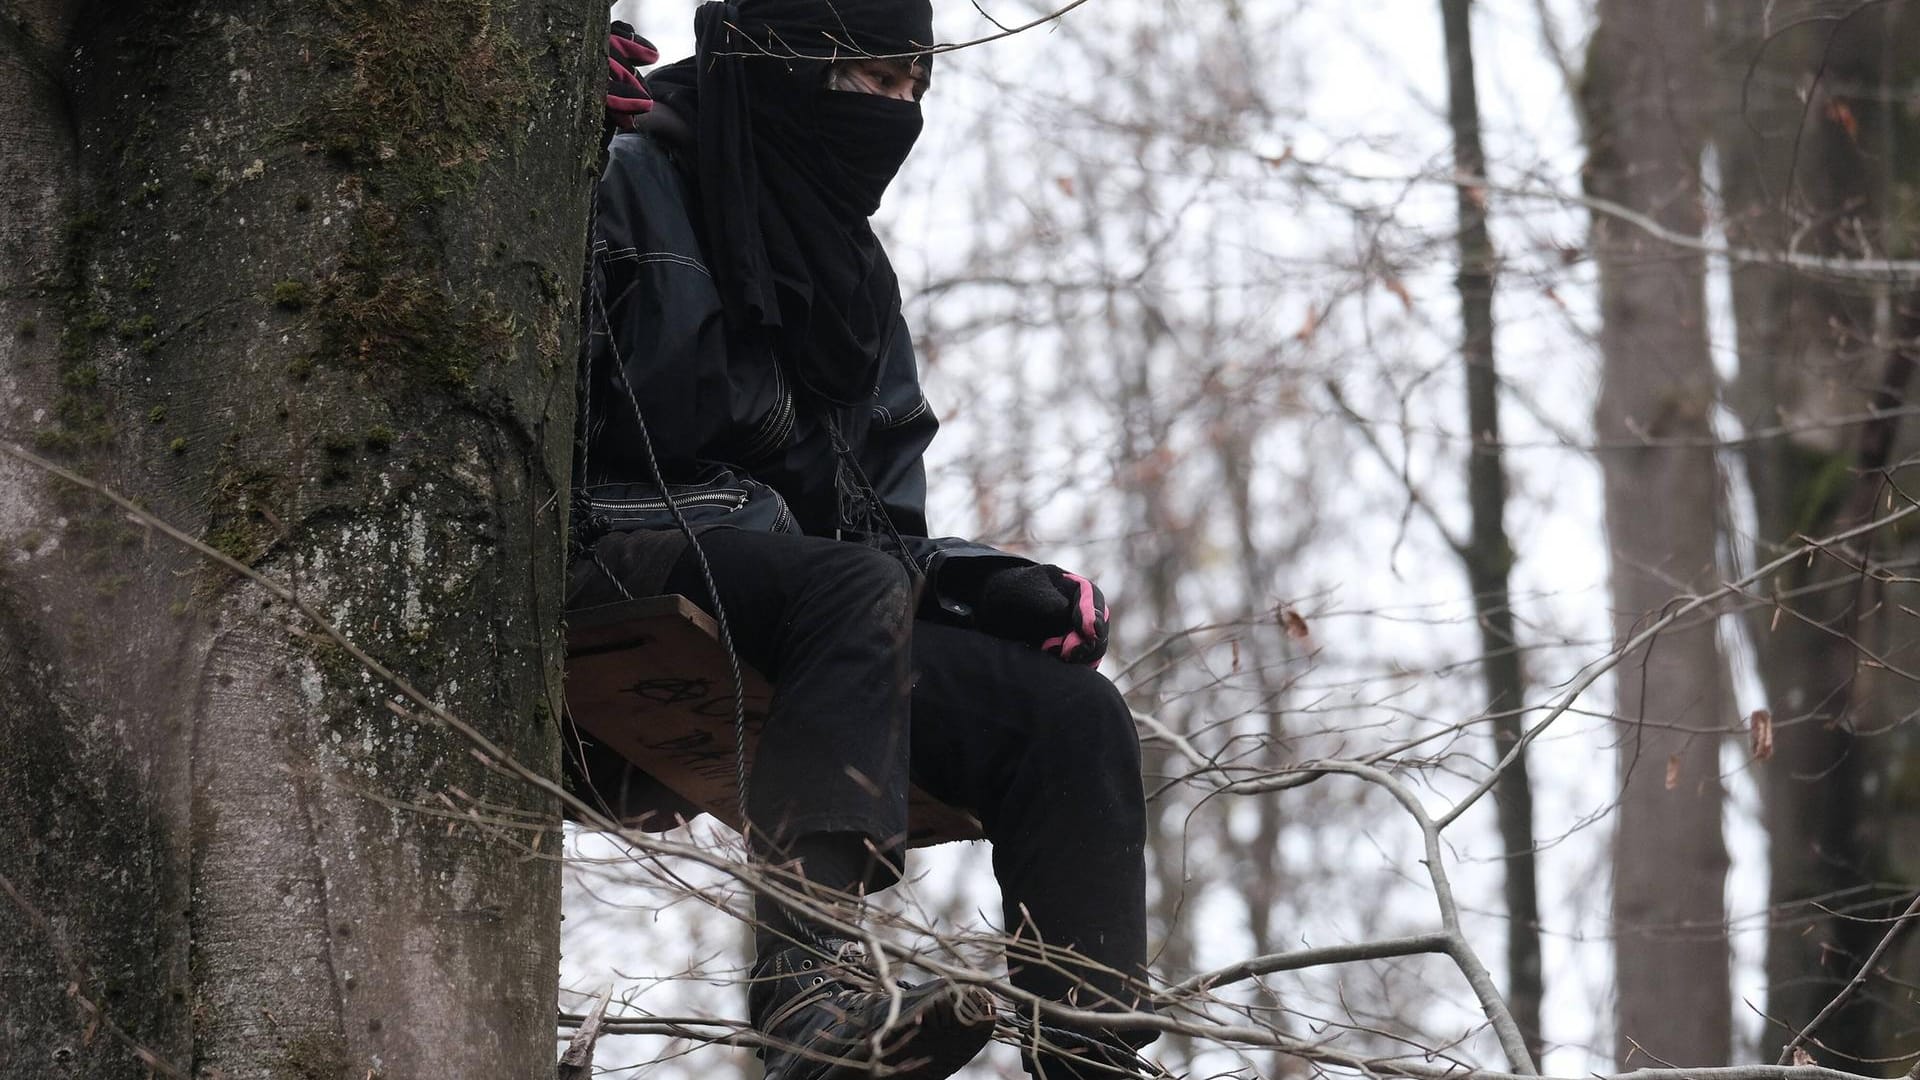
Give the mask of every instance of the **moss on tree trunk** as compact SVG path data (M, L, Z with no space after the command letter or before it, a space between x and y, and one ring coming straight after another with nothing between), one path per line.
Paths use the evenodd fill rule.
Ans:
M573 397L570 364L594 119L589 108L600 11L532 1L274 3L28 4L0 37L0 116L29 153L6 155L0 270L0 440L39 448L300 593L360 644L533 768L556 770L562 551ZM246 579L195 558L88 494L5 458L0 466L0 734L10 748L0 767L0 869L20 900L0 895L0 1076L137 1076L141 1052L182 1073L239 1077L523 1076L550 1072L558 930L557 811L548 798L486 766L456 734L390 711L391 692ZM95 1006L125 1035L87 1035Z

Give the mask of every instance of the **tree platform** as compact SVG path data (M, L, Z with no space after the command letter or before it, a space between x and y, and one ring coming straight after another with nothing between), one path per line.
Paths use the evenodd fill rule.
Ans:
M727 659L713 620L684 596L662 595L598 606L568 615L566 701L574 721L608 747L691 804L738 830L741 826L735 782L734 697ZM984 838L982 827L973 815L938 802L915 787L909 801L909 846ZM761 675L742 662L749 776L771 689Z

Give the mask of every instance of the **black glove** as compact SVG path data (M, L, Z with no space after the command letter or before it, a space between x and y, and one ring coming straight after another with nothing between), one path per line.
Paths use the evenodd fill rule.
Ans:
M1025 565L998 570L983 580L974 612L974 624L985 633L1027 643L1068 662L1097 667L1107 648L1109 610L1103 595L1091 581L1052 565Z

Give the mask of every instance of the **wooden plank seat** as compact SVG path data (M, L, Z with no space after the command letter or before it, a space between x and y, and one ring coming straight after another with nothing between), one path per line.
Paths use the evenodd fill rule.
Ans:
M570 613L567 634L566 703L577 725L686 801L738 830L740 826L735 778L733 690L727 660L712 619L682 595L664 595L619 602ZM909 845L915 847L983 837L980 823L970 814L941 803L915 788L909 803ZM741 670L745 699L749 770L771 696L767 682L743 662Z

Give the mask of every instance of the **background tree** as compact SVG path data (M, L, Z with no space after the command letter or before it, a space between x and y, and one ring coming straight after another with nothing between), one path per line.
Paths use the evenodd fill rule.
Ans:
M0 21L0 449L27 446L119 491L224 555L270 577L527 766L557 766L559 583L572 412L572 348L602 11L512 0L102 4L60 0L7 0ZM165 538L139 516L8 451L0 457L0 981L0 1072L9 1077L258 1076L550 1075L558 915L556 806L454 733L389 705L396 693L266 590Z
M1738 263L1731 272L1740 366L1732 397L1747 429L1785 429L1744 449L1756 511L1753 557L1761 561L1807 537L1864 524L1911 493L1914 435L1906 422L1920 315L1912 274L1871 270L1872 262L1914 256L1915 207L1920 207L1920 145L1912 98L1920 8L1901 2L1788 5L1721 4L1715 10L1718 95L1715 137L1730 245L1738 249L1862 261L1869 266L1843 275L1758 261ZM1771 929L1767 957L1769 1057L1851 980L1920 881L1915 777L1920 775L1912 663L1920 644L1908 567L1915 556L1909 534L1884 530L1786 569L1755 590L1751 621L1773 723L1775 751L1764 772L1765 818L1771 845ZM1909 1058L1920 1050L1920 1015L1911 990L1912 934L1904 952L1888 959L1813 1036L1835 1061Z
M1904 903L1920 875L1908 853L1915 802L1902 778L1914 773L1914 695L1904 665L1919 643L1901 570L1912 554L1905 534L1889 531L1825 554L1767 581L1752 612L1777 745L1763 778L1768 832L1772 838L1772 929L1766 957L1770 1043L1784 1042L1854 975ZM1908 95L1920 12L1897 3L1802 7L1772 15L1731 7L1717 17L1721 116L1716 135L1731 245L1866 260L1912 257L1912 210L1920 174ZM1897 275L1825 275L1763 265L1737 265L1733 301L1741 344L1736 400L1746 427L1786 427L1789 436L1756 444L1744 454L1757 512L1754 552L1761 558L1802 536L1864 524L1903 493L1914 442L1903 417L1919 320L1911 281ZM1816 1045L1852 1059L1885 1059L1920 1052L1920 1017L1896 960L1875 973L1815 1035Z
M1723 896L1729 860L1722 834L1721 734L1734 718L1731 681L1710 616L1663 633L1615 672L1619 801L1613 841L1612 926L1616 980L1615 1059L1622 1063L1708 1064L1727 1060L1732 1040L1730 961ZM1705 262L1605 214L1595 214L1590 243L1599 268L1601 390L1593 424L1603 471L1615 642L1625 644L1683 593L1705 594L1717 584L1723 499L1714 435L1718 382L1709 349ZM1590 154L1583 179L1589 194L1646 215L1678 233L1698 234L1705 225L1700 169L1708 132L1711 77L1697 59L1706 46L1707 12L1704 3L1601 0L1587 56L1582 104Z
M1532 786L1522 737L1525 727L1525 684L1509 579L1514 556L1505 525L1507 478L1501 443L1499 380L1495 344L1496 254L1488 228L1489 193L1482 179L1488 174L1476 80L1470 0L1443 0L1440 4L1447 61L1449 126L1457 175L1458 287L1462 326L1461 353L1467 408L1469 534L1456 550L1464 565L1480 634L1482 665L1495 758L1502 763L1496 794L1498 828L1505 850L1502 865L1507 922L1507 998L1537 1060L1545 1043L1540 1019L1543 993Z

